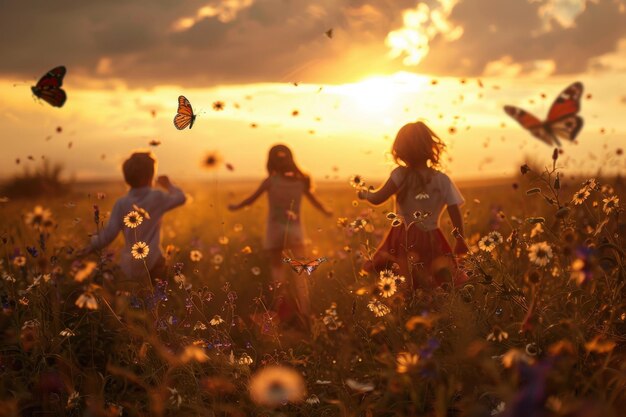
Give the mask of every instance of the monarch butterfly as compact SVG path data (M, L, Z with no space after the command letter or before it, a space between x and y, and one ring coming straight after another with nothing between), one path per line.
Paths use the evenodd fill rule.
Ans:
M282 262L289 264L293 271L300 275L305 270L309 276L319 267L319 265L327 260L324 256L308 262L303 262L295 260L288 258L284 258Z
M196 115L194 115L192 107L190 103L187 98L182 95L178 97L178 110L173 122L175 126L178 130L182 130L188 127L191 129L192 128L196 118Z
M44 100L54 107L62 107L67 99L65 91L60 88L63 82L63 78L66 73L66 68L63 66L58 66L48 72L38 81L36 85L31 87L32 93L37 97Z
M559 147L561 146L560 138L573 141L580 131L583 125L583 119L577 115L580 109L580 101L583 91L583 85L579 82L575 82L565 89L555 100L551 106L546 120L542 122L538 118L522 109L512 106L505 106L504 109L507 114L513 118L538 139L550 146L555 145Z

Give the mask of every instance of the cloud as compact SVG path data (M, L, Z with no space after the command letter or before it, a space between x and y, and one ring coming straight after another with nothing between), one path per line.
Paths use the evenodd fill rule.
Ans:
M459 2L451 11L448 18L451 23L463 28L463 36L451 42L439 33L430 41L428 53L417 69L429 72L441 72L453 75L482 75L492 62L509 59L511 63L534 72L536 62L554 61L554 74L570 74L585 72L595 57L615 51L620 40L626 37L626 12L623 2L611 0L583 1L537 0L511 0L503 1L481 0L465 0Z
M286 0L192 0L177 3L170 0L138 0L119 2L76 2L68 0L5 0L0 9L0 77L20 80L37 78L49 68L62 64L68 66L68 83L80 78L123 83L139 87L159 85L205 86L254 82L348 82L376 73L388 73L407 69L439 75L471 76L496 71L502 63L513 65L519 75L533 72L561 74L585 71L596 57L615 53L620 39L626 37L626 14L623 0L428 0L422 3L415 0L330 0L308 1ZM330 28L334 29L333 39L328 39L323 33Z

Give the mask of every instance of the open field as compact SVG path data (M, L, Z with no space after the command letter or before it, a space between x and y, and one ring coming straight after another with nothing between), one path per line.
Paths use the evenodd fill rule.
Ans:
M310 280L315 321L307 333L273 322L266 313L274 295L262 246L266 209L265 199L245 211L230 213L225 207L253 191L256 184L213 182L181 184L190 197L186 205L167 214L162 225L163 247L170 246L168 287L131 294L118 286L120 273L115 261L122 238L101 254L78 260L74 252L85 245L125 187L121 184L77 185L70 196L37 200L11 200L0 204L1 272L0 415L111 416L417 416L556 416L620 416L626 403L626 343L625 264L626 230L623 213L612 197L626 202L625 187L619 180L607 179L583 186L582 179L560 178L560 189L554 189L555 176L532 172L521 178L490 184L460 184L465 200L466 237L473 250L464 263L471 280L462 287L411 293L402 288L388 298L375 293L378 277L361 272L361 266L390 224L385 215L392 207L391 203L376 208L357 201L348 183L319 183L317 192L334 212L334 219L325 218L304 201L302 216L309 239L308 256L329 258L313 274L290 277ZM262 369L272 364L284 365L303 377L303 384L285 368L278 368L276 379L263 388ZM39 204L51 212L50 224L38 223L28 214ZM480 240L493 230L501 234L503 242ZM192 250L199 250L203 258L195 263L189 257ZM580 189L585 197L578 205L571 199ZM452 241L446 213L441 226ZM99 220L94 221L94 204L99 208Z

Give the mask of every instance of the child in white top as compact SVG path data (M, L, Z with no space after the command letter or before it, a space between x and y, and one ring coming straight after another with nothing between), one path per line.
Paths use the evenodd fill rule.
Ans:
M120 265L126 276L143 284L149 283L148 279L148 272L153 282L156 278L165 279L165 261L161 251L160 232L162 216L168 211L185 203L186 197L182 190L172 184L167 176L159 176L155 182L166 191L156 190L152 186L155 170L156 160L150 152L135 152L123 164L124 179L131 188L127 194L116 201L113 207L107 224L99 233L92 236L90 245L84 252L88 253L92 251L106 247L115 239L119 232L123 231L125 243L121 256ZM147 255L142 259L134 259L132 252L133 246L139 242L145 243L147 248Z
M439 227L440 217L446 207L451 220L456 230L456 241L454 254L459 255L466 253L462 216L459 208L464 202L462 195L449 177L436 169L445 146L441 139L422 122L408 123L399 130L392 148L393 157L399 166L393 170L389 178L381 188L375 191L367 190L359 190L359 197L377 205L395 195L396 214L402 223L397 227L392 227L372 258L365 266L366 270L375 271L393 268L395 263L401 274L409 278L414 290L419 287L426 288L440 285L446 282L462 283L467 278L457 267L452 250Z
M266 191L268 195L269 208L264 246L269 253L272 277L276 285L283 285L284 291L279 291L284 297L279 297L274 307L284 321L295 313L290 305L294 303L296 308L302 319L306 321L311 312L307 277L295 276L293 282L288 282L285 276L285 264L282 259L286 256L300 258L304 256L304 236L300 216L301 201L304 196L319 210L329 217L333 214L326 209L316 197L312 190L310 177L302 172L295 162L291 151L286 145L275 145L270 149L267 164L268 176L252 195L238 204L232 204L228 206L231 211L238 210L255 202Z

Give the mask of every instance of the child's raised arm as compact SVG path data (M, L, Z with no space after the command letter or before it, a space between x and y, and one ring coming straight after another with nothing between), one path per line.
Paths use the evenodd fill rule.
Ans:
M238 204L229 204L228 209L232 211L238 210L244 207L252 204L268 189L269 185L269 177L263 181L255 192L250 196Z
M309 185L305 191L305 195L314 207L323 213L328 217L330 217L333 215L332 211L328 210L317 198L310 187L310 183Z
M376 190L363 189L358 191L358 198L366 200L374 205L378 205L383 203L397 192L398 188L394 181L390 177L383 186Z
M167 191L167 194L165 194L165 199L166 199L163 203L163 210L166 211L181 205L186 202L186 197L183 191L179 188L172 184L168 176L163 175L157 178L156 183Z

